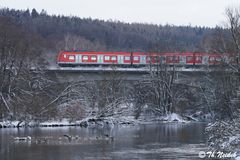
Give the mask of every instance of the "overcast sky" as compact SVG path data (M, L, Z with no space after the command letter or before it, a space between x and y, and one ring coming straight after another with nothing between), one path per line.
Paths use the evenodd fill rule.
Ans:
M240 7L240 0L0 0L0 7L7 7L17 9L29 9L36 8L38 12L43 9L47 11L48 14L72 15L86 18L90 17L95 19L95 18L107 20L111 19L114 20L119 20L125 22L138 22L145 23L162 24L187 25L191 24L193 26L207 26L214 27L217 25L222 25L226 19L225 15L225 11L226 7Z

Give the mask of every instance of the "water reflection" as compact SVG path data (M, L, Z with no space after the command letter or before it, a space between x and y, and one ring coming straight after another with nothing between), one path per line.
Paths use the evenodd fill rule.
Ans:
M111 128L107 127L95 128L66 127L54 128L40 128L0 129L0 137L1 135L0 144L0 156L5 160L33 160L60 160L97 159L176 159L197 159L198 152L205 149L205 135L203 134L205 125L201 123L191 123L187 124L171 123L169 124L159 123L157 124L149 124L134 126L117 127ZM12 138L18 136L32 136L32 141L24 142L15 142ZM73 136L72 140L70 141L65 137L63 135ZM112 135L113 139L109 139Z

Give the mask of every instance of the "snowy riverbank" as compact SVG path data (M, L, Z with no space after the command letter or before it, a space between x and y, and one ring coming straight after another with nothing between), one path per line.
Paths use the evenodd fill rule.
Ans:
M234 119L232 120L218 121L211 123L209 123L206 129L206 133L207 133L209 137L208 140L208 145L211 150L215 150L224 152L229 153L235 153L237 157L235 158L238 160L240 160L240 119Z
M56 120L51 120L42 122L32 121L27 122L25 121L10 121L8 120L0 122L0 128L23 127L52 127L71 126L92 127L96 126L96 125L100 126L104 126L106 125L110 126L119 125L134 125L144 123L160 121L158 122L166 122L187 123L192 121L196 121L198 120L190 119L190 120L185 117L180 116L179 114L173 113L165 116L145 117L137 120L132 116L123 116L103 117L102 118L96 117L88 117L81 120L76 121L72 121L68 119Z
M0 122L0 128L6 128L25 127L53 127L72 126L77 126L86 127L96 125L102 126L106 124L107 125L116 125L131 124L135 124L138 122L132 118L134 117L122 117L117 119L112 117L106 118L101 118L89 117L84 119L76 121L72 121L68 119L56 120L52 120L41 122L32 121L28 122L22 121L4 121Z

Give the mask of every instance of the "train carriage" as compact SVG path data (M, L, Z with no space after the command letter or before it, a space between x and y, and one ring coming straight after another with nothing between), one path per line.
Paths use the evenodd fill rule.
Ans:
M185 64L189 66L193 65L195 66L199 66L203 65L206 60L207 60L206 58L206 54L202 53L184 53L182 57L184 57L185 63Z
M100 52L94 51L90 52L82 51L77 52L71 51L64 51L59 53L57 62L59 66L97 66L101 65L102 66L117 65L126 67L131 66L137 67L149 65L149 64L156 65L160 63L163 64L191 67L191 66L195 66L210 65L208 66L218 65L223 63L229 61L229 56L226 54L219 54L197 53L188 52L180 53L165 53L131 52Z

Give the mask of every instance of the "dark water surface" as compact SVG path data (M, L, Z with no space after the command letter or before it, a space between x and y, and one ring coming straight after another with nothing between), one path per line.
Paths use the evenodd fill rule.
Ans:
M148 124L133 126L122 126L112 128L108 127L91 128L69 127L45 128L22 128L18 129L14 128L8 129L0 129L0 159L3 160L77 160L84 159L88 160L105 159L112 159L116 160L125 159L129 160L133 159L199 159L198 156L199 151L206 150L204 130L206 125L202 123L190 123L186 124L172 123L158 123L156 124ZM14 140L14 137L25 137L27 136L31 136L31 141L20 141ZM65 134L73 137L68 139Z

